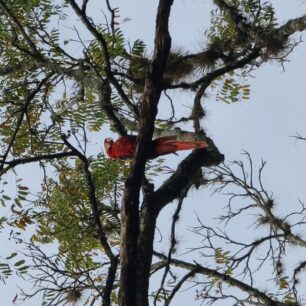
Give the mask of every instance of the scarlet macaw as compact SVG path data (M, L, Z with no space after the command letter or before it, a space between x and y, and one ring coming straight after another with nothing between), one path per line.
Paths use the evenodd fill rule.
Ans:
M150 143L148 154L148 158L151 159L155 158L159 156L168 154L172 153L176 154L176 151L184 150L188 150L198 148L204 148L208 146L207 142L203 141L177 141L175 136L167 136L163 137L157 138ZM104 142L105 149L107 154L110 158L117 159L125 159L132 158L135 150L136 144L136 136L124 136L119 138L115 141L111 138L106 138Z

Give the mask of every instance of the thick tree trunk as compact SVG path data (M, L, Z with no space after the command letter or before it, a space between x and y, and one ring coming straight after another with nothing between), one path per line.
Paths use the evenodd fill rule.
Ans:
M143 306L146 304L139 304L136 300L137 291L140 291L137 287L137 266L141 260L138 256L139 216L139 198L141 185L144 175L147 152L154 130L154 123L157 113L157 107L161 94L163 81L163 77L171 44L171 38L168 31L168 23L173 0L160 0L158 8L156 23L155 48L151 65L148 74L145 85L140 114L140 127L135 155L135 159L125 185L125 190L121 210L121 246L120 261L121 265L120 288L120 306Z
M148 297L149 285L150 271L152 259L154 240L155 229L157 216L154 199L150 196L144 201L140 219L140 229L138 249L138 257L139 259L137 269L137 305L149 306Z
M136 284L137 251L139 228L139 216L138 212L139 200L139 193L136 193L132 199L132 192L126 193L123 201L121 211L121 230L120 261L121 265L120 286L120 306L131 306L136 305L136 293L137 289ZM133 175L127 181L125 187L126 190L133 190Z

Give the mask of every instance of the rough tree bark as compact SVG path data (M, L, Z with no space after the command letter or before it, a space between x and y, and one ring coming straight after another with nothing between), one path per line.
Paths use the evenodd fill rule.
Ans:
M144 174L148 144L151 141L154 130L154 123L157 113L157 106L161 95L163 75L171 45L171 38L168 29L168 23L173 0L160 0L158 8L156 23L155 46L152 62L147 77L143 96L141 106L140 127L134 163L132 165L130 173L125 184L125 190L121 210L121 246L120 261L121 267L120 290L120 306L143 306L148 305L148 296L140 295L144 298L137 299L136 294L139 289L137 286L137 265L142 259L138 257L139 218L139 200L140 190Z
M1 41L3 45L15 44L18 48L12 52L26 53L21 58L32 58L18 63L2 62L5 66L0 68L0 77L14 75L9 81L13 81L17 72L26 71L27 77L37 71L46 73L46 79L37 79L37 87L32 90L27 97L18 101L22 108L14 101L4 101L19 115L15 129L0 161L0 174L4 174L17 166L36 162L57 161L63 158L76 157L82 162L86 181L86 188L92 211L93 221L100 244L108 258L108 268L104 279L103 288L95 288L99 293L103 306L110 306L112 302L112 294L117 288L117 268L121 267L120 284L120 306L148 306L150 272L153 255L161 260L161 266L173 265L188 271L167 299L164 305L170 305L171 300L185 280L196 274L212 277L240 289L265 305L285 305L267 294L233 277L199 265L186 262L154 252L153 247L156 222L160 212L167 205L173 201L180 198L183 190L187 193L191 187L207 183L201 175L202 167L211 167L222 162L225 158L218 150L211 139L207 137L201 126L201 120L206 115L201 104L207 89L217 79L228 73L244 67L258 65L277 56L285 57L283 52L289 49L288 37L306 28L306 16L290 20L281 27L263 28L250 23L235 5L228 5L232 1L216 0L212 1L237 25L236 30L243 40L236 50L230 50L226 43L206 45L208 49L195 54L178 55L177 61L187 64L191 62L198 62L210 59L208 69L190 79L182 77L172 79L165 75L165 71L171 62L170 52L171 42L168 26L173 0L160 0L157 11L154 57L144 59L146 64L150 62L146 76L142 73L139 80L135 78L132 83L144 85L143 95L140 101L139 110L134 98L130 100L129 91L125 91L125 82L121 82L121 78L129 80L134 77L127 70L118 70L106 37L100 29L86 13L87 0L80 6L81 1L71 0L66 1L75 12L99 46L103 65L99 61L95 62L96 53L90 54L91 48L85 49L86 56L77 60L62 53L62 58L47 54L37 47L38 30L35 39L27 33L34 31L34 26L29 27L7 2L0 0L0 10L9 21L9 33L13 29L20 42L10 41L7 35L5 44ZM47 146L42 154L40 147L27 155L16 155L11 149L20 133L22 123L39 93L43 92L43 97L47 97L45 90L46 84L58 80L54 76L73 81L84 91L84 87L99 96L100 108L115 131L122 136L131 131L139 133L134 161L126 181L121 210L121 227L120 266L118 262L117 245L113 245L103 226L101 212L110 209L99 202L90 162L85 153L77 149L68 141L68 137L63 137L62 143L66 150L53 151ZM209 142L209 148L195 150L179 164L176 170L156 191L144 176L148 144L154 135L156 137L174 135L183 140L203 139ZM155 128L154 124L157 116L157 107L163 90L187 90L195 94L192 111L177 120L174 115L167 122L169 129ZM273 215L271 208L267 209L263 200L262 208L271 227L282 234L273 235L282 238L294 245L305 246L306 242L292 233L290 228ZM194 132L180 130L176 123L193 123ZM105 0L112 14L111 28L114 33L116 9L110 9L109 0ZM132 54L118 54L118 59L124 59L131 65ZM114 92L120 97L123 105L119 107L111 99ZM306 264L302 262L296 267L294 278L304 268ZM83 100L84 96L78 94L72 93L72 103L79 99ZM59 117L68 105L51 114ZM48 51L54 42L50 35L50 42L44 46ZM46 108L44 99L39 105L42 109ZM50 131L44 127L41 131L46 132L45 139ZM246 246L260 245L258 240ZM60 129L60 122L52 122ZM30 136L36 139L37 135L31 132ZM143 200L140 206L141 188ZM270 51L272 41L276 44ZM125 115L127 109L130 115ZM95 296L92 305L97 300ZM57 52L61 51L58 45ZM204 180L199 183L199 178Z

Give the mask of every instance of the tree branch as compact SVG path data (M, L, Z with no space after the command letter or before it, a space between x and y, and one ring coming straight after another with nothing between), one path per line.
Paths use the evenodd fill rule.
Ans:
M181 211L184 199L187 195L189 188L187 187L182 192L182 193L179 198L177 207L172 217L171 231L170 242L170 246L168 252L167 259L163 276L162 278L160 287L156 293L154 299L154 305L156 306L156 303L160 293L164 290L164 285L168 274L170 270L170 266L172 255L173 254L175 253L175 249L177 244L176 237L176 224L179 219L179 215ZM168 304L164 303L166 304L164 305L169 305L172 298L168 299L167 300ZM177 290L173 290L172 293L178 290L177 288Z
M105 113L111 124L118 133L122 136L126 135L127 131L123 123L117 115L111 103L111 87L108 80L103 80L102 84L101 85L99 96L99 102L101 106L101 108Z
M154 124L157 113L157 106L161 95L163 78L167 60L171 45L171 39L168 28L168 23L173 0L160 0L157 13L155 39L155 45L153 57L146 80L141 106L140 127L136 149L135 159L130 172L125 183L125 190L121 210L121 273L120 286L121 292L120 301L120 305L129 306L148 306L148 279L140 290L136 283L136 272L138 268L137 262L143 259L138 257L139 217L139 202L140 190L144 174L148 148L151 141L154 129Z
M118 93L124 102L131 111L134 114L135 118L139 118L139 113L137 107L130 101L128 97L125 93L118 81L114 76L112 70L110 58L108 50L107 44L103 36L94 26L89 20L84 12L80 8L74 0L68 0L68 1L75 12L81 19L83 23L91 34L96 38L101 48L102 53L105 65L105 73L107 77L111 83L116 89Z
M218 77L236 69L244 67L247 64L251 63L252 61L260 56L260 50L259 48L255 48L254 50L242 59L234 61L225 66L222 67L208 73L206 75L191 83L182 82L177 84L175 84L165 85L165 89L173 89L177 88L188 89L195 89L199 86L203 84L204 88L206 89L211 83L214 80Z
M48 74L45 78L41 80L35 89L30 92L24 104L21 109L20 108L21 113L17 121L16 128L14 132L6 150L2 157L0 168L0 172L1 171L3 170L3 166L9 153L11 148L13 145L18 133L25 115L31 102L39 92L43 86L48 80L51 76L53 74Z
M103 295L102 300L102 306L110 306L112 305L111 300L111 295L114 285L117 269L119 256L115 256L113 260L111 260L110 266L108 271L107 276L105 287L104 287L102 295Z
M301 17L289 20L282 26L278 28L278 30L283 36L287 37L299 31L300 32L305 30L306 28L306 15L304 15Z
M198 170L202 167L210 167L214 165L218 165L220 163L224 160L224 156L215 147L215 151L209 151L206 149L199 149L195 150L187 157L180 163L177 169L173 175L163 183L161 187L157 190L154 195L156 208L158 212L166 205L171 202L175 199L179 197L180 191L186 187L193 179Z
M0 6L2 10L13 22L17 27L21 33L22 37L23 37L30 47L32 51L32 56L39 57L37 58L42 58L42 56L41 54L36 47L36 46L29 36L25 31L24 27L19 21L12 13L6 5L2 0L0 0Z
M76 156L77 155L73 152L71 151L67 151L65 152L53 153L40 155L31 157L27 157L4 162L4 164L5 164L9 165L1 170L3 171L0 171L0 176L2 175L11 169L18 165L31 163L34 162L45 160L51 160L63 158L72 156Z
M271 298L265 293L243 282L228 275L219 272L215 270L204 267L199 264L193 264L180 260L175 259L171 258L171 264L178 267L192 271L197 271L194 273L199 273L211 278L215 278L230 285L238 288L254 297L259 298L267 306L279 306L286 304L276 301ZM157 252L153 252L155 256L167 262L167 256Z
M88 192L88 196L92 207L92 211L96 226L97 226L99 239L107 255L112 262L116 262L116 257L113 253L109 244L100 219L100 214L98 206L99 206L96 196L95 186L93 182L91 173L89 169L89 163L86 157L79 151L70 143L68 141L65 135L62 135L62 138L67 147L83 162L84 169L86 176Z
M176 285L171 292L171 293L167 298L165 301L164 306L169 306L176 293L179 291L182 286L187 280L195 275L195 274L200 272L200 269L198 268L193 268L195 269L191 270L183 276L179 282Z

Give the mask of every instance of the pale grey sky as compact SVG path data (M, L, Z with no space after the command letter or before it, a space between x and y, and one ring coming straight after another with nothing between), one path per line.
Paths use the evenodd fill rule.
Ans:
M251 93L250 100L229 105L215 101L215 92L210 91L210 95L206 98L204 103L208 114L203 123L207 131L228 161L240 158L241 150L247 150L258 164L262 158L268 162L264 176L267 189L274 192L283 213L297 203L298 199L306 201L306 142L297 143L290 136L297 132L306 135L306 126L305 122L306 114L305 88L306 72L306 43L300 43L289 57L290 62L285 63L285 71L276 63L266 64L253 73L254 78L249 80L251 87ZM181 0L176 0L173 9L171 20L171 33L174 46L184 45L186 49L191 48L198 49L202 34L209 23L209 14L211 1ZM122 27L128 38L132 41L138 38L143 39L151 48L153 41L156 1L131 0L115 0L112 5L120 7L121 18L130 17L131 21L124 23ZM183 213L181 217L179 237L182 242L190 243L190 234L182 232L186 226L194 225L194 209L206 221L215 216L225 204L221 197L210 197L210 192L205 189L199 193L192 190L184 206ZM306 13L306 4L300 0L284 0L280 1L272 1L276 8L278 18L280 22ZM16 287L19 283L19 278L12 278L7 280L7 287L0 283L0 306L12 306L12 300L16 292ZM164 241L167 241L166 228L169 224L174 204L163 212L158 226L164 230ZM178 297L174 305L183 306L189 301L189 305L199 305L191 299L193 291ZM168 163L174 167L186 153L181 153L179 157L168 157ZM97 153L102 147L102 138L93 141L93 151ZM95 7L90 7L95 13L96 19L103 17ZM33 301L29 301L20 305L27 306L39 305ZM189 96L184 96L187 105ZM296 35L297 40L301 35ZM164 108L160 107L160 113ZM237 227L238 233L241 227ZM20 282L21 287L25 285Z

